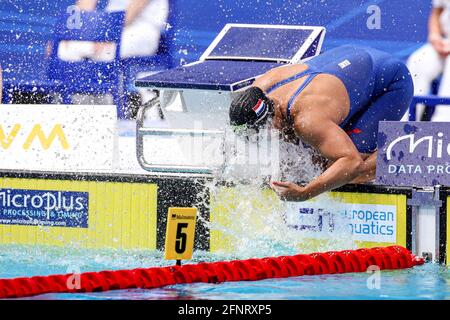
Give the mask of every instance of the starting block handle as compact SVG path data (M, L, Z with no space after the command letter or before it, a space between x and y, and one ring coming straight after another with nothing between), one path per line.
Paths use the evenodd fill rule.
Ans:
M147 110L157 106L160 102L159 97L156 97L149 102L141 107L138 111L136 126L136 154L138 162L143 169L150 172L155 173L193 174L204 177L209 177L213 175L214 171L212 168L203 166L175 165L149 163L145 158L144 153L144 136L191 136L224 135L224 131L214 130L201 130L177 129L145 128L144 125L145 115Z

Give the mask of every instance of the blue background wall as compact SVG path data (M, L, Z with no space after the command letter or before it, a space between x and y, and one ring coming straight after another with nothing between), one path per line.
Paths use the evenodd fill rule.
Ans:
M175 11L175 20L168 22L174 26L176 36L172 46L172 53L177 62L188 62L196 60L224 25L229 22L250 23L318 25L327 27L324 50L344 43L355 43L366 44L392 53L400 57L405 58L426 40L427 28L427 20L431 5L431 0L307 0L250 0L242 1L220 0L174 0L170 1ZM65 13L68 6L73 4L73 0L0 0L0 63L5 71L5 77L11 81L22 79L44 79L46 66L45 45L50 38L57 15ZM368 6L375 4L381 8L381 28L373 31L367 28L366 23L370 15L367 11ZM104 6L106 0L101 0L100 6Z
M356 42L373 46L393 53L404 58L426 40L428 15L431 7L431 0L365 0L311 0L307 1L279 0L253 0L240 2L225 0L209 1L181 0L179 5L180 11L178 20L180 32L178 42L180 46L188 46L189 58L200 54L226 22L283 24L316 25L324 26L328 29L324 45L325 49L336 46L343 43ZM367 8L374 4L380 7L381 13L381 29L369 30L366 25L368 17ZM190 3L189 9L185 4Z

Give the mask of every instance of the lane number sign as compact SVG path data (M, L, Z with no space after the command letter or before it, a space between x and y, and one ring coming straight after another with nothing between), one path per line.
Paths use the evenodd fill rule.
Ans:
M195 230L197 212L197 208L177 207L170 207L168 211L165 245L165 259L170 260L188 260L192 258L193 248L194 244Z

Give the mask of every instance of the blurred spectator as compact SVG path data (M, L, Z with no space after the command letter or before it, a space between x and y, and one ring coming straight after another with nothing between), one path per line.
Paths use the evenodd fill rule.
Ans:
M414 83L414 95L427 95L430 93L432 82L442 74L438 94L440 96L450 97L450 4L450 0L433 0L433 6L432 11L429 17L428 28L428 43L420 48L409 57L407 64L413 77ZM433 113L433 108L428 107L424 110L424 106L418 106L417 111L417 119L441 121L450 119L450 106L437 106Z
M109 0L105 10L109 12L120 11L126 11L125 19L120 51L120 57L123 58L154 55L158 48L161 31L165 26L168 14L168 0ZM115 44L111 43L96 43L80 41L66 41L61 43L58 49L58 54L61 59L69 61L78 61L85 58L88 58L99 61L110 61L114 59L115 54ZM81 10L92 11L96 9L98 0L78 0L77 5Z
M120 11L126 11L125 15L124 28L122 34L120 52L120 58L142 57L155 55L158 50L161 32L166 26L169 10L169 0L109 0L105 10L109 12ZM58 55L60 59L68 61L78 61L88 58L95 61L113 61L115 57L116 47L116 43L108 43L81 41L62 41L58 48ZM140 105L154 96L153 92L147 89L136 89L138 91L126 92L127 97L126 102L130 117L134 118ZM106 97L102 96L74 95L71 100L77 104L108 104L112 102ZM80 10L87 11L91 11L96 10L98 0L78 0L77 5Z

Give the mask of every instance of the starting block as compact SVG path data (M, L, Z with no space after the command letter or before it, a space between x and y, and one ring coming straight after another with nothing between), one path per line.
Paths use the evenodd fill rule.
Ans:
M149 163L144 159L144 136L179 136L218 135L223 134L228 122L228 112L231 101L237 93L251 85L255 79L269 70L282 65L304 62L320 53L326 31L324 27L310 26L276 25L227 24L213 41L198 61L136 80L135 86L158 91L158 97L139 109L137 124L137 154L140 165L148 171L159 172L210 174L211 170L205 167L179 165L169 165ZM159 105L170 128L162 129L144 128L145 110L154 106Z

